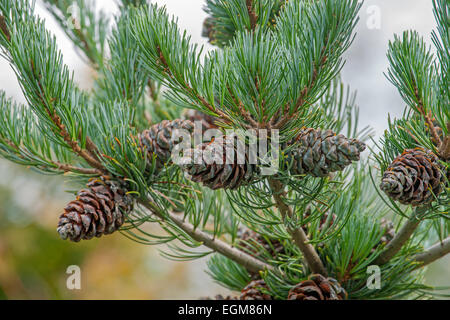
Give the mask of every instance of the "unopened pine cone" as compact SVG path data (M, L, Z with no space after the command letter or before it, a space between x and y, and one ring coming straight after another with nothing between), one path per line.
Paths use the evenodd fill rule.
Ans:
M149 162L152 162L155 154L156 156L156 167L159 168L163 167L170 160L174 146L181 141L173 141L173 133L177 130L183 130L190 134L192 134L194 128L194 124L188 120L177 119L172 121L166 120L154 125L149 129L142 132L139 136L140 145L145 149Z
M350 139L341 134L336 134L330 130L308 128L301 131L300 133L290 144L297 144L294 148L288 152L287 156L288 160L288 165L292 173L296 175L310 175L316 177L325 177L334 172L341 171L353 162L360 160L360 153L364 151L366 147L364 143L356 139Z
M188 110L186 113L186 119L191 121L195 125L197 121L201 124L202 132L203 133L204 133L208 130L213 129L219 129L219 126L215 124L218 119L214 117L197 110Z
M208 143L204 143L194 149L189 149L181 160L179 164L183 171L188 174L190 179L195 182L198 182L214 190L219 189L236 189L243 185L251 182L259 172L257 165L250 163L247 153L244 153L243 159L238 158L237 137L232 137L228 138L224 136ZM234 153L229 151L234 149Z
M254 280L249 283L241 292L240 300L273 300L273 297L269 294L265 293L268 289L268 287L264 281L265 280Z
M133 208L133 200L131 196L127 194L127 190L118 182L113 181L105 179L94 179L89 182L86 188L79 191L76 200L72 201L65 207L64 212L60 217L57 230L60 236L64 240L69 239L75 242L82 240L87 240L104 235L110 234L118 230L122 225L127 214L131 212Z
M444 168L439 162L438 158L430 151L419 148L406 150L394 160L384 173L380 187L389 197L403 204L408 205L418 206L427 204L433 201L440 193L443 189L443 183L445 179L443 172Z
M346 292L335 279L331 278L326 278L319 274L313 274L307 280L303 281L295 286L289 291L288 300L344 300L348 297Z
M261 245L265 250L271 254L271 256L275 258L279 254L285 252L284 247L279 240L273 239L268 240L261 235L252 230L248 229L244 230L240 229L238 232L239 241L237 245L245 251L245 252L249 252L253 257L259 257L262 253L262 249L258 251L257 250L258 247L257 244Z

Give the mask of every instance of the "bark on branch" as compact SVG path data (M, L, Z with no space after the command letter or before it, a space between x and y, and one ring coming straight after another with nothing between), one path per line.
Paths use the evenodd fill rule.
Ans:
M314 246L309 243L309 240L306 234L302 228L292 228L287 225L287 228L292 237L292 238L303 254L308 266L313 273L318 273L327 276L327 271L315 249ZM274 194L273 196L277 206L283 218L287 217L292 218L294 214L289 206L284 202L282 198L285 197L284 186L278 181L274 179L269 179L269 184Z
M429 208L428 206L424 206L416 208L414 213L405 223L389 244L388 244L375 261L375 264L383 265L391 260L401 249L408 241L421 222L420 218Z
M273 267L234 247L225 242L210 235L196 228L191 224L185 221L177 215L169 212L168 214L168 218L196 241L201 242L207 247L221 254L243 266L250 272L258 273L265 270L273 270ZM166 220L167 215L162 214L160 210L150 201L142 200L139 202L146 208L162 220Z
M441 258L450 253L450 237L448 237L441 242L435 244L427 249L423 252L414 256L414 261L415 259L419 263L418 268L424 267L425 266Z

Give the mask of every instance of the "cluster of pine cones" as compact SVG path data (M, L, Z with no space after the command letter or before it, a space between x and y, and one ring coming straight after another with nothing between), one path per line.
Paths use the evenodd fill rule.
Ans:
M299 133L286 147L291 146L290 151L285 155L284 166L294 176L302 176L325 177L334 172L341 171L353 162L360 160L360 154L367 148L364 143L356 139L350 139L340 134L336 134L330 130L325 130L309 128L303 128ZM245 150L243 164L237 161L238 150L236 150L236 139L230 148L233 137L224 138L207 142L188 151L183 160L181 167L193 181L202 183L212 189L235 189L258 179L261 172L258 165L250 162L249 150ZM217 119L195 111L189 114L189 121L201 121L204 130L217 128ZM219 150L218 154L222 154L218 161L209 161L201 158L205 150ZM235 147L235 150L232 161L225 162L226 157L222 151Z
M126 217L133 207L132 197L128 195L126 186L120 179L103 178L90 181L86 188L79 192L76 199L68 204L60 218L58 226L58 232L62 238L77 241L112 233L121 227ZM179 166L193 182L198 182L212 189L235 189L252 182L259 178L261 174L258 165L250 161L250 157L247 149L243 154L238 147L237 137L224 137L209 141L187 151ZM297 137L291 143L294 147L286 156L286 165L293 175L308 175L316 177L323 177L333 172L342 170L352 162L359 160L360 154L366 147L363 143L354 139L349 139L341 135L337 135L331 131L310 128L301 130ZM172 153L183 139L174 140L173 135L179 129L192 136L194 130L194 123L199 122L203 131L211 129L218 129L218 119L197 111L191 111L186 114L186 119L179 119L171 121L165 120L140 133L137 138L147 160L148 168L159 169L172 163ZM234 152L229 153L229 148L234 148Z

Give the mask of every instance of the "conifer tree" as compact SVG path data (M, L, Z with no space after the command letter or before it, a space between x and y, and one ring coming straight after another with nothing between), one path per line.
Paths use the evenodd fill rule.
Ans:
M387 77L398 90L407 106L401 119L389 119L389 128L371 150L367 148L371 128L359 129L355 94L338 76L344 64L343 55L352 43L361 5L357 0L207 0L203 35L217 48L207 53L178 27L176 18L170 17L165 8L142 0L121 0L119 16L110 18L86 1L44 0L47 8L72 41L78 53L98 72L92 91L78 88L53 36L28 0L0 0L0 44L3 58L11 64L28 103L20 105L0 92L0 156L46 174L65 174L80 191L55 220L55 227L61 237L75 242L118 232L141 244L166 246L163 256L182 261L208 257L208 275L236 294L226 299L261 300L284 299L299 300L381 299L433 297L438 292L423 283L424 268L450 252L449 185L450 133L449 107L450 7L448 0L433 0L437 26L433 34L436 56L417 32L407 31L389 44ZM249 152L253 140L266 141L271 159ZM371 265L379 268L382 286L375 289L367 285ZM166 235L149 233L146 224L160 224ZM199 130L214 129L214 136L195 138ZM79 19L70 15L69 7L75 3L80 11Z

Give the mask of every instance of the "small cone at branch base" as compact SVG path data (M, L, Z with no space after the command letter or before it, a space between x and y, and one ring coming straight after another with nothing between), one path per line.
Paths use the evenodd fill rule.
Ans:
M57 230L63 240L69 239L75 242L82 240L87 240L104 235L110 234L118 230L122 225L127 214L131 212L133 208L133 199L119 182L112 181L107 179L93 179L87 184L87 188L79 191L76 199L68 204L60 218Z
M420 206L430 203L440 194L443 189L443 183L445 179L443 172L444 168L439 162L438 158L430 151L419 148L406 150L394 160L384 173L380 187L390 198L406 205Z
M264 281L265 280L255 280L251 282L241 291L240 301L241 300L274 300L272 296L269 294L265 293L268 289L268 287Z
M236 137L229 137L223 136L218 139L208 143L203 143L197 148L188 150L180 162L180 166L192 181L201 183L206 186L214 190L221 189L236 189L243 185L250 183L260 173L256 164L250 164L248 153L240 154L236 148L238 142Z
M345 300L348 296L346 292L335 279L331 278L326 278L319 274L313 274L307 280L303 281L295 286L289 291L288 300Z
M155 154L156 156L156 167L160 168L170 161L173 148L181 141L173 139L174 130L183 130L192 135L194 128L194 124L188 120L177 119L172 121L166 120L154 125L149 129L142 132L139 136L139 141L142 148L146 151L149 162L152 162Z
M289 144L296 144L293 150L289 151L287 155L288 165L292 174L299 175L310 175L316 177L325 177L334 172L341 171L354 161L359 161L360 157L360 153L364 151L366 147L364 143L356 139L351 139L347 138L341 134L336 135L333 131L309 128L301 130L300 134Z
M246 252L250 253L252 256L257 257L261 256L263 250L269 252L274 259L278 254L283 254L285 250L283 245L279 240L273 239L268 240L258 233L252 230L248 229L244 230L240 229L238 232L238 236L240 239L237 246ZM261 250L257 250L259 244L262 247Z

